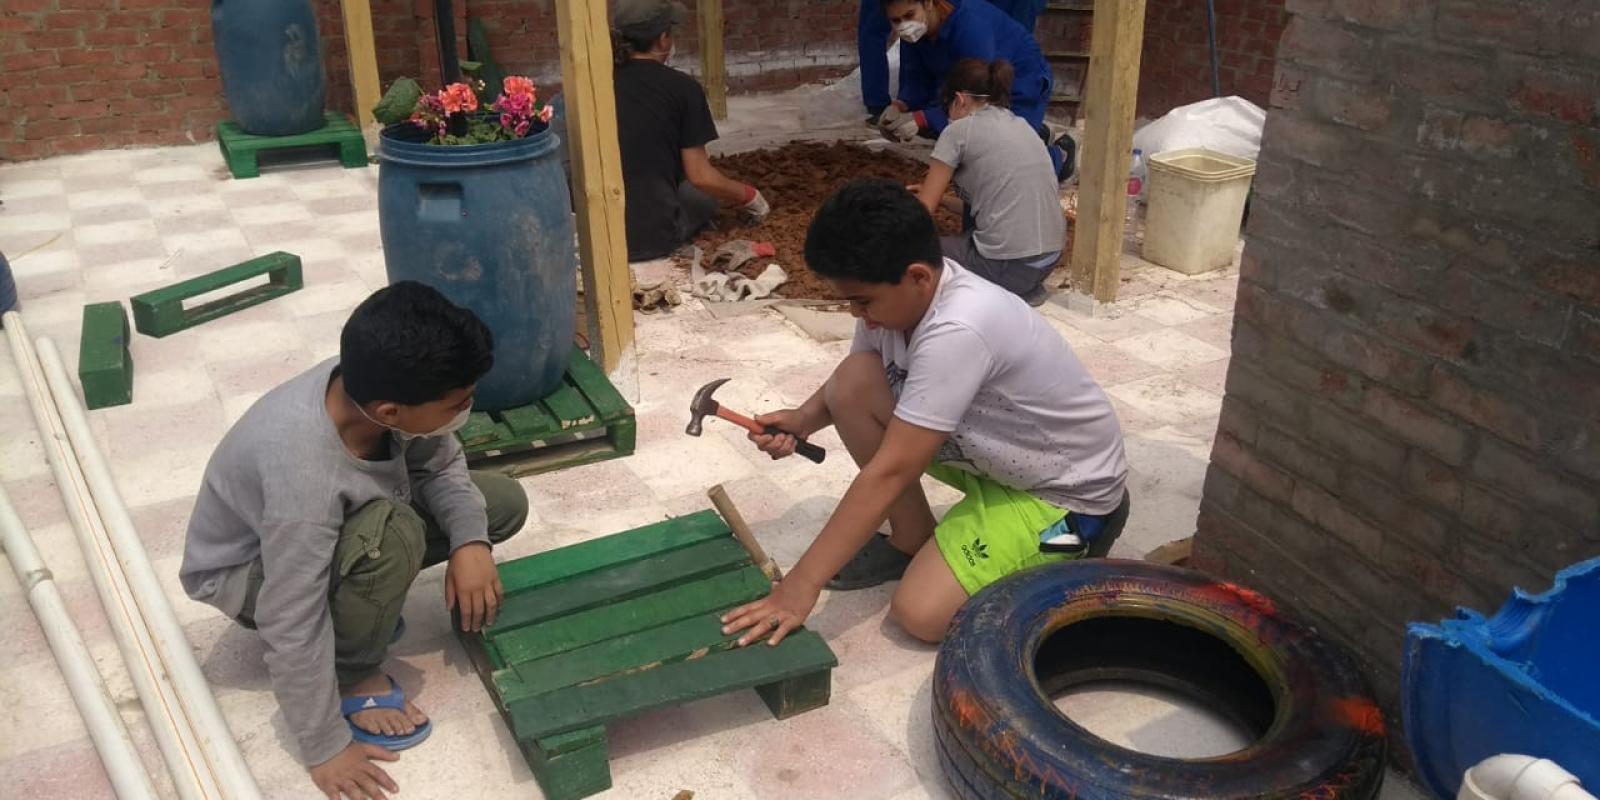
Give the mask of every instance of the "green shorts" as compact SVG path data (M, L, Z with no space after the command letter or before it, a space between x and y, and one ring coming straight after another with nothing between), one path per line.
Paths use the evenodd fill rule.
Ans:
M1071 559L1072 555L1040 552L1040 534L1063 519L1068 512L1036 498L1026 492L1007 487L987 478L941 464L933 464L926 471L928 475L964 493L965 497L951 508L936 527L934 536L940 551L955 577L970 596L991 583L1020 570L1037 565Z

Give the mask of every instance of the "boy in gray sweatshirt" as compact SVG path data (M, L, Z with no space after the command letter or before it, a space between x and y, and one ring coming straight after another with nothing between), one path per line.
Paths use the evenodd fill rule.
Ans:
M261 634L275 694L314 782L329 799L379 797L398 788L378 764L427 737L432 725L381 668L388 646L404 630L399 612L419 570L446 561L445 605L459 610L463 629L476 631L493 620L503 592L490 547L520 531L527 514L527 498L515 480L496 474L469 472L455 434L471 410L475 385L493 364L491 334L478 318L420 283L401 282L376 292L355 310L342 331L339 355L265 394L227 433L210 459L189 525L180 578L188 594Z

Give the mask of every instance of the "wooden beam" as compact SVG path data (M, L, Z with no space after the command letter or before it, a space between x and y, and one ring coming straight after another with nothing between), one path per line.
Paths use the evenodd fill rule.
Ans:
M613 81L613 60L606 3L589 0L556 0L569 145L571 151L585 304L590 326L590 339L597 361L609 376L632 357L634 337L631 276L628 263L624 219L624 189Z
M1081 153L1078 207L1071 260L1074 289L1101 302L1113 302L1117 297L1124 230L1127 173L1129 168L1144 26L1145 0L1095 0L1091 55L1085 92L1085 137Z
M708 103L715 119L722 120L727 119L727 88L724 49L724 21L722 0L698 0L697 16L699 25L699 40L702 82L706 91Z
M370 148L374 143L374 121L372 109L381 98L381 85L376 61L374 38L369 0L341 0L348 64L357 120Z

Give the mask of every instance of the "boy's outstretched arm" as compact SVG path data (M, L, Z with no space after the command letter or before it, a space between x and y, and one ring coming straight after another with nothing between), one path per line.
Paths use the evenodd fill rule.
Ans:
M722 618L725 634L749 630L738 642L741 647L765 637L773 646L806 621L825 583L848 562L884 522L894 501L917 480L936 457L948 434L923 428L895 418L890 421L881 446L851 484L821 532L796 565L767 597L736 609Z

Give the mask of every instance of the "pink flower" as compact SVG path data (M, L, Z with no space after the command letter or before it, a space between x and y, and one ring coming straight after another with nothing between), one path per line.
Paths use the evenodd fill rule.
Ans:
M549 124L553 116L553 106L545 105L538 114L538 118L542 123Z
M534 97L536 90L535 84L529 78L520 76L506 76L503 81L503 96L525 96L530 100Z
M444 111L451 114L455 113L476 111L478 107L478 101L470 86L464 83L453 83L440 92L440 98Z

